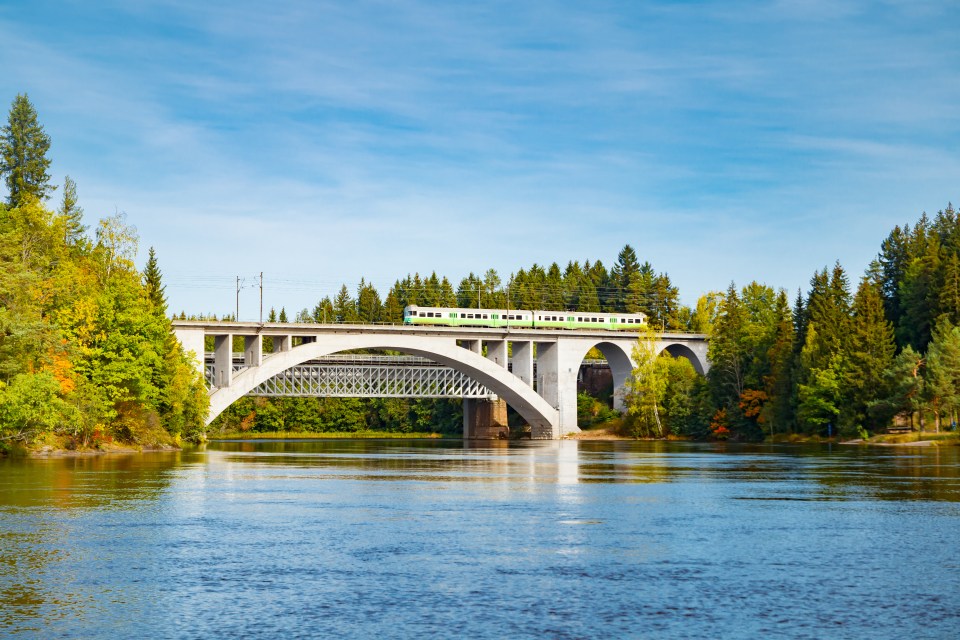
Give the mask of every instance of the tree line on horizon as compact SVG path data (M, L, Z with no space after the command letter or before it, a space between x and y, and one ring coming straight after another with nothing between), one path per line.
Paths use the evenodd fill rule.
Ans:
M202 436L208 405L205 383L172 334L159 267L152 248L143 274L134 265L138 244L136 229L127 223L122 213L99 220L91 238L85 225L74 181L65 177L58 208L47 207L46 200L57 188L49 174L49 140L27 95L18 95L13 101L6 124L0 131L0 170L9 194L0 207L0 452L14 446L51 444L54 448L96 446L114 441L142 445L159 445Z

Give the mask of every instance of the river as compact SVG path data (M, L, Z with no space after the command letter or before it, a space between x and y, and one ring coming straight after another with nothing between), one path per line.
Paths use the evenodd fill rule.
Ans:
M330 441L213 442L201 451L0 461L0 636L31 638L314 638L318 637L387 638L957 638L960 633L960 449L568 441L474 444L451 441Z

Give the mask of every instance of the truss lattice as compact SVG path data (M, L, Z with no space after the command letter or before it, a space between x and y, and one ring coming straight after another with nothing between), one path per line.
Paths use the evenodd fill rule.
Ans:
M458 371L423 358L403 357L381 357L359 356L354 359L342 356L291 367L263 383L248 394L252 396L285 397L369 397L424 398L490 398L496 395L483 385ZM206 368L208 386L213 382L213 366L208 364ZM243 370L243 365L234 363L234 371Z

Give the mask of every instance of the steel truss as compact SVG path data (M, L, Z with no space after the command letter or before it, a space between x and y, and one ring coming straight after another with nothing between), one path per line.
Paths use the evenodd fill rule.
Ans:
M495 398L495 394L480 383L458 371L423 358L384 356L335 356L291 367L266 381L247 395L254 396L277 397L359 397L432 398ZM213 382L213 365L206 366L208 386ZM235 363L233 367L235 371L243 370L243 365Z

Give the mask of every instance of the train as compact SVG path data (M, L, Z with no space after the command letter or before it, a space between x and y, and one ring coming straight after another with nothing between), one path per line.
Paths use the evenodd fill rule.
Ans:
M642 313L609 313L574 311L566 311L447 308L410 305L404 308L403 321L404 325L428 325L462 327L570 329L597 329L617 331L637 330L646 323L646 315Z

